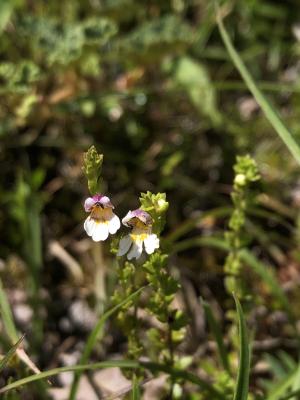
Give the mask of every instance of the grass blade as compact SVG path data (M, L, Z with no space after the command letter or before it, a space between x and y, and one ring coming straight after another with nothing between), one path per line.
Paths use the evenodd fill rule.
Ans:
M292 392L299 392L300 388L300 364L299 364L297 369L297 373L296 374L295 379L292 386ZM299 397L295 395L291 397L292 399L293 400L297 400Z
M79 372L87 370L95 370L99 369L116 367L123 368L133 369L139 367L139 363L134 361L120 360L115 360L111 361L105 361L97 363L85 365L79 365L63 367L57 368L47 371L42 372L38 374L31 375L16 381L5 386L0 389L0 394L2 394L14 389L15 389L33 382L45 379L64 372L68 372L72 371Z
M276 386L267 396L267 400L281 400L283 396L284 399L285 394L292 386L298 371L297 368L295 371L288 375L284 381L280 381Z
M131 400L140 400L140 394L139 381L135 375L133 379L132 385Z
M238 70L247 86L264 113L266 117L297 162L300 164L300 147L284 124L279 116L262 92L261 92L238 53L235 49L223 23L220 10L217 6L217 23L222 39L229 54L235 66Z
M1 314L4 326L6 332L9 337L12 344L16 343L19 339L19 337L14 322L11 309L6 296L2 283L1 279L0 282L0 314Z
M297 398L294 396L299 396L300 394L300 389L293 391L286 395L282 397L278 398L278 400L291 400L293 398Z
M23 336L14 344L3 358L3 359L0 360L0 372L7 364L13 356L17 350L21 343L24 339L25 335L21 335Z
M245 321L242 308L238 299L234 296L238 316L239 326L240 351L240 358L239 362L237 383L235 391L233 400L247 400L248 396L249 385L250 363L250 356L249 343L246 324Z
M214 316L214 315L209 304L202 299L201 298L201 302L208 322L210 329L212 332L215 338L217 344L220 361L224 369L230 374L230 368L228 359L228 355L224 344L223 337L220 327Z
M91 353L98 339L101 335L104 325L108 318L116 312L123 306L131 300L141 293L141 291L146 287L142 287L136 291L129 296L123 301L107 311L100 318L89 336L79 363L82 364L86 364L88 361ZM75 400L80 378L83 370L79 370L75 375L73 381L70 392L69 400Z
M300 364L298 364L298 366L295 371L288 375L284 381L282 379L280 382L273 392L268 395L267 400L296 400L299 398L300 390L299 386ZM289 393L285 393L288 392L289 390Z
M190 382L196 385L203 390L205 390L209 395L209 400L225 400L225 396L217 389L204 380L193 374L187 371L169 367L170 366L149 362L141 362L129 360L114 360L110 361L105 361L97 363L84 365L79 365L56 368L51 370L42 372L38 374L31 375L16 381L5 386L0 389L0 394L2 394L30 383L48 378L55 375L65 372L73 371L76 372L81 372L87 370L93 370L116 367L127 369L134 369L141 368L146 369L154 373L163 372L171 376L172 378Z

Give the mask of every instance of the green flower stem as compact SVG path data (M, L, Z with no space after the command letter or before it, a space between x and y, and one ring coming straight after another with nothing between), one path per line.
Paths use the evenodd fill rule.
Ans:
M134 300L133 320L132 341L131 343L133 347L133 349L134 353L136 349L140 349L141 352L142 348L139 337L139 325L138 314L139 302L140 296L137 296ZM138 386L138 383L142 380L143 374L142 374L140 369L137 369L133 371L132 381ZM132 277L132 290L135 291L138 286L137 281L136 277L137 279L136 271L135 273ZM128 351L130 355L131 349L129 347ZM135 272L136 270L136 265L135 267ZM134 390L133 395L135 392Z
M136 360L139 359L143 349L140 341L139 334L138 309L139 305L139 295L130 301L124 304L119 310L117 317L117 321L120 328L127 338L128 342L128 358ZM133 292L135 292L140 285L138 282L139 277L137 274L137 267L134 263L120 260L120 264L118 270L118 279L119 285L114 294L114 302L119 302L123 300L125 296ZM127 375L132 380L139 381L142 377L139 370L135 370L133 371L129 371Z
M96 301L96 311L100 316L103 312L106 299L106 283L105 279L106 273L106 265L103 253L103 245L100 241L100 243L92 242L92 254L95 261L95 270L94 285L94 289Z
M225 237L230 247L230 251L225 261L224 270L227 275L225 278L225 287L230 295L232 292L239 293L242 298L246 298L245 289L241 275L243 265L242 264L239 251L244 245L245 228L246 214L252 195L251 191L249 189L250 184L256 181L260 178L255 161L248 155L244 156L238 156L234 166L235 176L231 196L233 204L233 210L229 219L228 230L225 234Z
M171 368L174 366L174 349L172 335L172 330L170 324L168 324L168 345L170 361L169 363ZM171 381L170 388L169 396L170 400L173 400L173 396L175 380L171 377Z

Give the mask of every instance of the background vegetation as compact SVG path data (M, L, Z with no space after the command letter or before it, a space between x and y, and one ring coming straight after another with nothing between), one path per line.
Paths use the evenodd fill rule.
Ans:
M1 0L0 5L0 108L1 172L0 176L1 288L0 354L6 354L20 336L11 322L7 300L18 332L26 334L23 344L31 360L42 370L77 364L89 334L108 306L116 285L116 267L107 244L95 244L85 235L83 202L89 192L81 169L83 151L93 144L104 154L103 178L120 216L137 207L139 192L166 192L170 204L164 236L164 249L170 253L169 270L182 286L175 300L177 308L185 310L189 323L185 337L178 350L178 368L186 367L221 391L224 398L232 398L236 380L239 349L234 301L224 278L224 266L228 251L241 251L241 284L244 288L243 306L252 344L252 355L249 398L284 399L288 390L298 391L300 248L300 192L299 165L278 135L281 129L272 126L253 98L231 59L218 30L213 2L206 0L119 0L59 1ZM229 0L221 2L220 15L224 17L227 31L258 87L281 115L296 142L300 142L300 96L299 64L300 46L299 3L295 0ZM228 238L228 223L237 204L232 196L236 156L250 153L258 165L260 180L253 179L244 194L248 202L244 221L237 232L241 242L236 249ZM9 399L67 399L73 375L59 374L51 379L52 388L43 380L7 394ZM97 342L89 361L120 359L126 353L126 339L112 318L108 321L101 341ZM82 380L84 396L98 399L116 393L117 381L124 392L129 385L114 375L102 375L97 372ZM1 386L30 374L29 368L15 356L0 373ZM213 398L204 389L179 379L177 398L196 399ZM145 384L144 399L168 398L164 391L167 382L156 379ZM141 331L156 323L141 316ZM200 296L205 300L206 308L201 305ZM112 383L103 388L103 381Z

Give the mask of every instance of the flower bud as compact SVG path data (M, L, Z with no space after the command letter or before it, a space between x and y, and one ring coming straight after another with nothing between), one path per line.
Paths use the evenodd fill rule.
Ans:
M234 183L239 186L243 186L245 185L247 180L245 175L240 173L235 176Z

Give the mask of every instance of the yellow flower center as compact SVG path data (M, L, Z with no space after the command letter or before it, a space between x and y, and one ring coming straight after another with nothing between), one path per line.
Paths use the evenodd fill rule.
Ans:
M135 242L140 242L145 240L149 235L151 231L151 227L147 227L145 224L138 220L138 223L137 221L135 226L134 226L130 235L131 239Z

